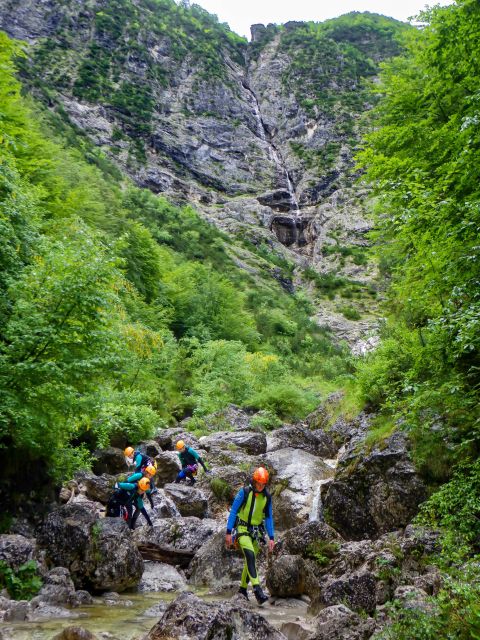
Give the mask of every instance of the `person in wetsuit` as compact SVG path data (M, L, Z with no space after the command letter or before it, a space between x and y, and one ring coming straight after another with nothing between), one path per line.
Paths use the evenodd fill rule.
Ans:
M179 440L176 444L176 449L177 449L180 461L182 467L177 476L175 482L178 483L185 479L191 485L195 484L196 481L194 477L200 463L206 473L209 473L209 471L200 455L192 447L188 447L183 440Z
M248 600L247 583L251 582L256 600L260 605L269 599L261 588L256 567L256 557L258 553L260 544L265 543L265 531L268 535L268 548L271 553L275 547L273 517L271 496L266 488L269 478L268 470L260 466L253 472L250 484L240 490L235 498L228 518L225 541L228 549L234 544L232 533L244 556L244 562L239 593Z

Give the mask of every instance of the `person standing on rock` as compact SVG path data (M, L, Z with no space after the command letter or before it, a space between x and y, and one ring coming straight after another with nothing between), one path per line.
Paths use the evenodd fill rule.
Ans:
M201 464L205 473L210 473L199 453L191 447L186 446L184 440L180 440L176 443L176 447L182 468L179 472L175 480L175 483L179 483L186 478L190 485L194 485L196 481L194 477L196 474L199 462Z
M132 498L127 505L128 517L127 523L128 522L130 529L134 529L138 518L141 512L150 527L154 526L144 506L143 497L146 495L150 502L151 507L153 508L153 501L151 494L150 479L140 474L134 474L125 482L118 483L118 487L125 490L131 494ZM135 510L132 515L133 506Z
M266 488L269 478L268 472L263 466L254 470L250 484L239 491L234 499L227 523L226 538L226 545L228 549L233 545L232 533L235 529L236 538L244 556L244 562L239 593L248 600L247 583L251 582L256 600L261 605L269 598L263 591L260 585L256 565L256 557L258 553L260 543L265 543L265 528L269 538L268 544L269 552L273 551L275 545L274 536L274 528L271 495Z

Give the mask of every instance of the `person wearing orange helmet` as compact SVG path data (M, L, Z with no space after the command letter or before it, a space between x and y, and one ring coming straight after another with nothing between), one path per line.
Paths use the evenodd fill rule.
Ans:
M131 529L134 529L139 515L142 514L150 527L154 526L144 506L143 498L146 494L153 509L153 501L151 498L151 482L148 475L134 474L125 482L118 482L118 488L126 491L130 494L131 499L127 505L127 510L128 516L127 521ZM133 507L136 508L132 515Z
M274 536L274 528L271 496L266 488L269 478L269 473L264 467L258 467L252 474L251 483L239 491L234 499L227 523L226 536L226 545L229 549L233 543L232 533L235 532L235 536L244 557L244 562L239 593L248 600L247 584L251 582L256 600L261 606L268 598L261 588L256 567L256 559L259 549L259 545L265 543L265 529L269 539L268 544L269 552L273 551L275 545Z
M191 447L187 446L183 440L180 440L176 442L176 447L182 468L179 472L174 483L178 483L187 478L189 484L193 485L196 481L194 477L196 475L198 467L198 463L202 465L205 473L210 473L203 460L196 450Z

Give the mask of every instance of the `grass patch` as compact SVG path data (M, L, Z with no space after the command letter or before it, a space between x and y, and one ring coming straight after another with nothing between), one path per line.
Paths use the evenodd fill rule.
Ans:
M338 553L340 548L340 544L322 540L316 540L306 547L306 557L314 559L321 567L327 566L330 562Z
M377 446L382 447L387 439L395 432L397 425L391 416L382 415L378 415L372 422L365 439L365 447L370 451Z

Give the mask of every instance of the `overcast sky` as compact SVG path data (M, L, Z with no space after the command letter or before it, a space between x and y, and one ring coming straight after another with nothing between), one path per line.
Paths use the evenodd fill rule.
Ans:
M321 21L353 11L368 11L381 14L405 21L411 16L415 15L428 4L432 6L438 4L444 5L451 4L453 0L386 0L248 0L191 0L210 12L216 14L221 22L227 22L232 30L243 36L250 37L250 25L256 23L274 23L281 24L291 20L306 20Z

